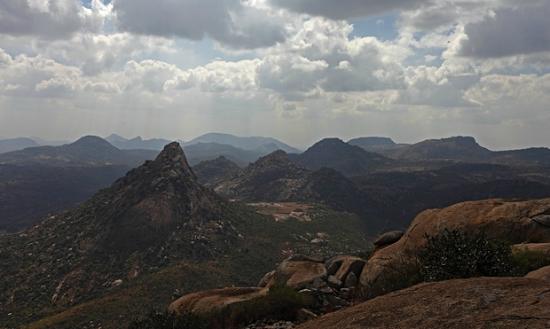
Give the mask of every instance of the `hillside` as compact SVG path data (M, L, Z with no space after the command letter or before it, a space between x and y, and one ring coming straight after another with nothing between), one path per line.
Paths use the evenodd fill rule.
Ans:
M49 214L57 212L73 207L89 198L99 190L108 186L118 178L126 173L130 168L125 166L57 167L38 165L0 165L0 231L15 232L29 227L45 217Z
M137 293L143 302L139 309L145 312L150 308L159 306L159 296L167 296L155 289L171 287L168 292L178 289L185 291L217 285L231 281L250 284L288 252L306 251L314 255L319 247L332 252L360 250L367 246L361 221L355 217L317 208L312 210L311 221L302 223L293 220L280 223L240 205L228 202L199 184L180 147L175 143L167 146L156 159L134 170L77 208L49 218L25 232L15 235L0 236L0 276L4 278L0 296L0 312L13 315L0 321L0 326L28 323L47 316L51 322L59 313L64 320L53 328L74 328L76 324L88 323L91 315L107 303L110 311L101 316L106 328L120 328L120 306ZM314 236L316 232L327 232L332 238L323 246L312 245L305 236ZM199 282L192 280L165 282L166 277L192 275L204 278ZM136 309L126 310L123 317L129 322ZM207 275L223 269L223 276ZM81 309L78 313L71 312L72 306Z
M359 147L348 144L337 138L328 138L320 141L312 146L303 153L298 155L293 158L295 162L304 167L313 170L320 169L324 167L334 169L347 176L355 176L362 175L388 165L392 163L392 160L375 153L368 152Z

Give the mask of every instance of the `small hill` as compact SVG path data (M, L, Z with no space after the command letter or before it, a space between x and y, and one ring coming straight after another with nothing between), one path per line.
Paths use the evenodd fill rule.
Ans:
M224 181L229 180L241 174L242 170L238 165L226 158L221 156L213 160L209 160L203 161L193 167L193 170L197 176L199 183L209 187L215 186L220 183Z
M446 160L457 161L480 162L485 162L489 160L491 156L491 151L479 145L473 137L453 137L449 138L428 140L402 148L391 153L396 158L403 160Z
M261 137L257 136L253 137L242 137L229 134L217 133L208 133L192 140L185 144L186 146L201 143L212 143L230 145L237 148L252 151L259 152L265 155L280 149L288 153L297 153L301 152L297 149L274 138L268 137Z
M30 147L34 147L39 145L37 142L32 139L28 138L12 138L14 139L10 139L0 140L0 154L24 149Z
M347 176L353 176L362 175L375 170L391 163L393 161L378 154L368 152L359 147L348 144L337 138L329 138L318 142L303 153L295 157L295 161L302 166L312 170L316 170L325 167L334 169L342 173Z
M276 151L261 158L244 169L240 175L229 181L223 182L216 187L216 191L226 196L248 201L282 201L291 200L295 195L297 189L301 186L304 179L308 172L307 170L299 167L289 159L288 155L283 151Z
M162 150L164 146L170 143L171 141L164 139L143 139L139 136L132 139L128 139L116 134L112 134L104 139L116 147L123 150L137 149L150 150L155 150L159 151Z
M109 165L125 165L133 167L142 163L143 161L154 158L158 152L149 150L121 150L115 147L105 140L99 137L93 136L86 136L81 138L73 143L60 146L44 146L28 148L23 150L6 153L0 155L0 164L38 164L56 166L86 166Z

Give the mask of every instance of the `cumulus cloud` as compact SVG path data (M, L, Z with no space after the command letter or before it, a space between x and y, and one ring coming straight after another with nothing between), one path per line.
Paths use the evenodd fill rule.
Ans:
M524 54L531 54L550 50L550 2L544 1L533 4L527 3L497 10L491 15L487 16L482 21L466 25L465 30L466 37L463 41L460 47L459 54L464 56L480 58L494 58Z
M122 30L138 34L153 35L171 37L175 36L195 40L199 40L207 36L227 46L238 49L258 48L271 46L285 39L284 23L275 15L269 12L268 8L263 8L244 3L239 0L183 0L179 1L165 0L152 1L148 0L115 0L113 4L117 17L118 27Z
M99 29L108 10L106 6L99 0L93 0L91 3L91 9L85 7L77 0L40 0L36 1L30 0L2 0L0 3L0 34L5 34L15 36L33 35L49 39L54 39L63 38L79 31L95 31Z
M347 19L357 17L364 17L377 15L388 11L400 9L414 8L420 4L430 2L429 0L337 0L271 0L272 4L300 13L303 13L315 16L321 16L333 19Z

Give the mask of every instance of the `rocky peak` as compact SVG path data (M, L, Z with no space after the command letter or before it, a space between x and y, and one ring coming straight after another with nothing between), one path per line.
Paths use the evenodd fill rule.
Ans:
M164 171L169 171L172 175L176 174L195 179L195 175L189 165L183 150L178 142L173 142L165 146L163 150L152 163L156 167Z

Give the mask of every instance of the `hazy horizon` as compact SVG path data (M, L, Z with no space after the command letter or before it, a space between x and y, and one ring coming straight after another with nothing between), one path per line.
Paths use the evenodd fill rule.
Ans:
M504 0L454 0L340 1L282 0L167 1L93 0L4 0L0 6L0 133L3 137L36 136L49 140L74 139L87 134L106 136L114 131L124 136L162 137L187 140L208 132L224 132L244 136L271 136L302 149L324 137L336 136L345 140L360 136L387 136L404 143L459 135L474 136L481 145L497 150L550 145L550 37L550 2L542 0L514 3Z

